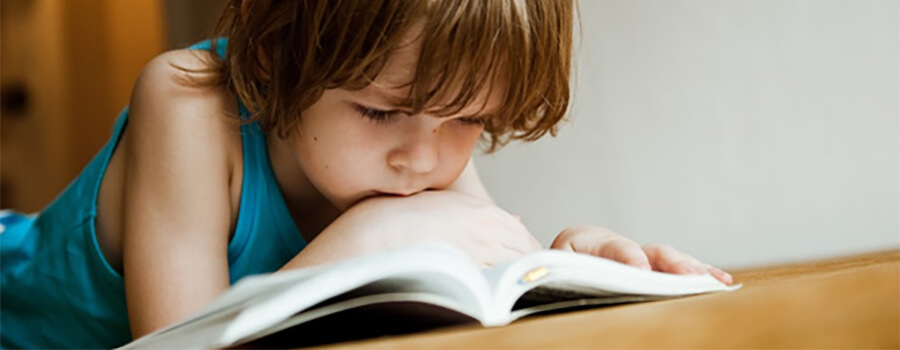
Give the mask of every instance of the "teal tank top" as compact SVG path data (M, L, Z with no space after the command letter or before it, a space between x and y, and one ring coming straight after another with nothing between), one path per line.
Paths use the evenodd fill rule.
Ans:
M128 113L127 107L116 120L111 138L75 180L50 204L37 215L24 215L7 211L0 213L0 338L0 348L108 348L120 346L132 340L126 306L123 279L105 260L99 248L95 231L98 193L105 170L127 123ZM245 276L276 271L307 245L291 217L271 169L264 133L256 122L241 126L243 161L243 179L239 212L235 231L227 248L230 283L234 283ZM190 47L196 49L211 50L210 41L205 41ZM217 53L223 57L227 40L219 39ZM239 103L242 119L249 115L245 107Z

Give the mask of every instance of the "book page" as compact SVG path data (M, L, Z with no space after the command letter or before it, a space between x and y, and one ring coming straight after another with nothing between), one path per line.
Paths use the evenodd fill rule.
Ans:
M528 255L510 263L482 271L492 288L495 309L490 312L490 325L502 325L535 310L510 314L514 309L522 309L563 302L569 303L556 306L577 305L579 300L592 300L591 306L609 302L640 301L718 291L734 290L740 286L728 287L709 275L679 275L643 270L607 259L567 251L545 250ZM516 306L523 296L527 297Z
M422 244L401 249L350 259L344 261L312 268L249 277L242 280L202 311L185 321L130 343L126 347L157 347L156 344L180 344L182 348L226 346L272 328L305 311L318 308L319 314L327 314L351 304L345 303L332 310L325 309L331 304L338 304L350 300L380 302L385 300L355 298L354 293L358 296L389 294L415 296L416 300L432 302L448 308L458 308L463 313L477 318L490 301L490 293L481 273L465 254L447 245L435 244Z
M249 341L257 345L272 345L263 348L297 347L323 344L338 340L343 341L366 338L375 335L403 334L441 327L466 324L480 324L479 318L465 312L455 301L430 293L386 293L382 294L364 295L331 303L323 307L314 307L236 343L243 344ZM266 339L255 340L274 333Z
M296 316L297 318L278 324L277 333L248 342L241 342L234 348L268 349L308 347L382 336L406 334L450 326L469 325L478 325L479 321L455 310L443 307L436 300L427 300L434 295L427 294L413 295L380 294L345 301L340 304L340 310L326 315L315 314L322 309L314 309Z
M223 336L223 340L230 344L285 320L298 313L329 298L378 281L385 281L393 292L429 292L438 294L447 299L452 299L468 313L479 315L489 302L490 294L480 272L465 254L447 245L439 244L421 244L410 247L350 260L337 264L327 273L321 273L314 277L315 283L298 284L278 295L267 299L242 312L232 323Z

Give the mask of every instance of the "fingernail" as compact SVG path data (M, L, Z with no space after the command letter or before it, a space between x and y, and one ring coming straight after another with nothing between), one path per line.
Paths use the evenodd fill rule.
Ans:
M718 278L724 282L729 284L733 282L733 278L732 277L729 273L725 272L722 270L717 268L713 268L714 275Z

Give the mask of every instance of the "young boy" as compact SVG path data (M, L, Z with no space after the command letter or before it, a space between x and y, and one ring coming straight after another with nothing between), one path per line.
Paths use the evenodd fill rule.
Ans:
M243 276L314 265L423 241L446 241L462 249L481 265L496 264L542 247L515 217L494 205L479 180L470 157L479 139L484 138L492 151L510 139L533 140L555 129L568 107L573 6L569 0L314 1L232 0L222 17L217 35L226 38L163 54L148 64L135 86L129 108L118 119L111 140L67 190L36 217L13 215L2 218L7 227L2 236L2 345L8 347L113 347L184 318L210 302ZM642 246L606 229L578 225L561 232L551 247L587 253L646 268L675 273L710 273L728 283L731 277L667 246Z

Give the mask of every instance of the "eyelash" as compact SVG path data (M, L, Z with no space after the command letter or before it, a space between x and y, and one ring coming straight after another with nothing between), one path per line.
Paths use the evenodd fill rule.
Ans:
M359 105L357 105L356 108L358 113L364 118L378 124L386 124L390 123L398 112L394 111L387 111L375 109ZM484 118L458 118L454 120L457 121L465 126L478 127L484 126Z
M396 112L392 111L387 111L379 110L357 105L356 108L360 115L368 120L372 121L378 124L384 124L389 123Z

